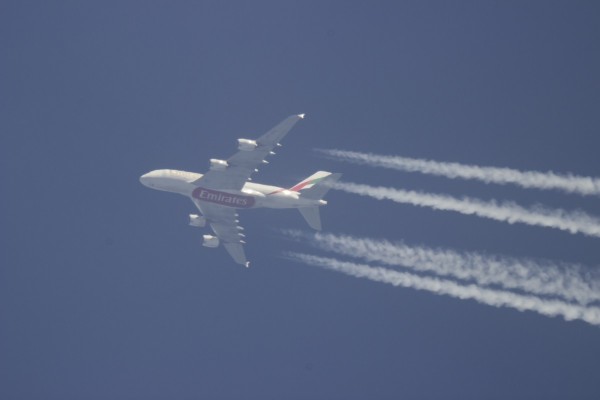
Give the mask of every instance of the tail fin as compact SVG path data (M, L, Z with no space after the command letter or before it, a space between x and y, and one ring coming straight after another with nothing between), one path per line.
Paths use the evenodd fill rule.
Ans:
M330 184L336 182L341 177L341 173L332 173L324 171L318 171L306 179L289 189L289 190L299 192L302 197L317 200L323 198L330 189L331 188Z
M317 172L290 189L300 193L301 197L316 200L321 200L331 188L330 184L336 182L341 176L340 172L334 174L323 171L319 171ZM298 209L310 227L316 230L321 230L321 223L319 209L318 205L311 207L306 207Z

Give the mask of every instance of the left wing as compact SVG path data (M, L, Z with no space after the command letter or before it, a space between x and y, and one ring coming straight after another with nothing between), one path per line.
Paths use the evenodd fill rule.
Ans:
M240 150L226 161L226 165L221 164L218 168L212 169L205 174L193 183L209 189L228 190L241 190L246 182L250 179L251 174L256 171L259 165L266 163L265 158L272 153L273 148L278 145L283 138L299 120L304 118L304 114L290 116L281 122L266 133L254 141L243 139L246 142L239 142L239 146Z
M242 228L238 226L237 214L235 209L207 202L192 199L195 204L207 220L215 234L236 263L249 267L249 263L246 258L243 246L244 242L242 239L244 236L240 231Z

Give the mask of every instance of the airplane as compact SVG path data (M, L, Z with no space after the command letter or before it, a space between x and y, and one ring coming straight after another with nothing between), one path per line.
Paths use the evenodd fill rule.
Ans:
M140 182L149 188L176 193L190 198L202 215L189 214L189 225L196 227L205 227L208 222L215 235L203 235L203 246L213 248L222 244L236 263L249 267L249 262L245 256L243 227L239 226L238 209L273 208L277 209L294 208L298 209L310 227L316 230L321 230L319 207L328 204L323 198L333 184L340 178L342 174L319 171L288 189L251 182L251 176L260 165L268 164L266 157L274 154L273 149L281 146L280 142L296 123L304 118L305 114L291 115L256 140L238 139L238 152L226 160L210 159L210 170L204 174L168 169L154 170L140 176Z

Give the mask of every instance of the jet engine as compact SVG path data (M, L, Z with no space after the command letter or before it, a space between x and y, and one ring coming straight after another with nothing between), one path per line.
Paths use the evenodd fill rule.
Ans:
M203 235L203 246L207 247L214 248L219 246L219 238L211 235Z
M238 149L244 151L253 151L258 145L256 141L247 139L238 139Z
M210 159L210 170L224 170L229 166L227 162L228 161L216 159Z
M202 216L200 216L196 214L189 214L189 224L190 226L199 227L204 227L206 224L206 218Z

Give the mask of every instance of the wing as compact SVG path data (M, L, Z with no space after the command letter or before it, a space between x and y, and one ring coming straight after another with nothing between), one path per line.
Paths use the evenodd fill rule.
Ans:
M235 209L210 203L192 199L195 204L207 220L219 240L234 260L234 261L247 267L250 265L246 258L243 246L243 239L244 235L240 232L241 228L238 225L237 214Z
M266 163L265 158L272 153L273 148L278 145L283 138L299 120L304 118L304 114L290 116L281 122L256 140L256 147L250 150L240 150L226 161L228 165L225 169L214 170L210 170L194 183L203 187L211 189L228 190L241 190L252 174L263 162Z

